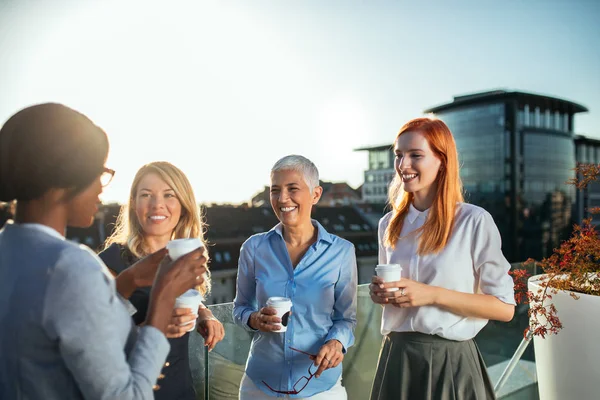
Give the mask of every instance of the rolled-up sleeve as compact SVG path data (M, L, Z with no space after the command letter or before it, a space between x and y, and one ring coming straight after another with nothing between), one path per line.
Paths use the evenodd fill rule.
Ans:
M163 333L151 326L141 328L130 353L126 355L124 344L133 333L134 325L115 290L113 278L105 271L105 267L91 253L79 248L71 248L64 251L51 278L46 295L43 324L49 336L57 341L62 358L76 381L84 397L91 399L153 399L153 388L170 349L169 344Z
M474 270L476 275L479 279L479 287L482 293L494 296L505 303L515 305L514 292L514 281L508 273L510 269L510 265L504 256L501 250L501 236L489 212L483 211L477 218L474 237L472 245L472 256L474 264Z
M335 300L332 317L332 325L327 336L326 341L335 339L341 342L343 346L343 352L345 353L349 347L353 345L354 341L354 329L356 325L357 289L357 265L354 245L350 244L345 251L343 260L340 269L339 278L335 285Z
M255 248L252 242L254 238L250 238L241 246L240 253L236 285L236 295L234 301L233 318L235 323L249 331L254 331L248 324L248 319L253 312L257 311L255 271L254 264L254 256Z

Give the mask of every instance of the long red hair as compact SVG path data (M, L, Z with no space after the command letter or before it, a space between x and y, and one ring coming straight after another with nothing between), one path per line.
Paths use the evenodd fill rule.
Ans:
M437 180L437 191L425 224L413 234L421 233L418 248L418 255L437 253L444 248L450 237L454 222L457 203L463 202L462 185L459 174L459 167L458 156L455 142L451 132L444 122L434 117L423 117L411 120L402 127L397 135L396 140L404 133L417 131L424 135L435 156L440 159L441 165ZM401 178L397 172L389 188L388 198L393 214L384 236L384 244L389 247L394 248L399 240L404 221L414 197L412 193L404 192Z

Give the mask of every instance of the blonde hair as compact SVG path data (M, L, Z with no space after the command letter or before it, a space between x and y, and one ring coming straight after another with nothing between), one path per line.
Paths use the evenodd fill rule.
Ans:
M113 232L105 243L105 249L114 243L126 246L137 259L143 257L149 253L145 248L144 233L135 212L136 205L135 201L138 187L141 180L147 175L153 173L159 176L174 192L181 205L181 216L171 235L171 239L190 238L199 238L206 245L204 237L204 226L201 210L196 201L193 189L187 177L181 170L170 163L161 161L157 161L142 166L135 175L130 191L128 203L121 207ZM210 273L207 268L204 283L197 288L204 295L208 294L211 288Z
M418 132L423 134L436 157L440 159L441 165L437 178L437 192L426 221L414 234L421 232L417 253L421 255L440 252L446 245L452 232L457 204L463 202L462 185L459 174L458 156L455 142L451 132L444 122L434 117L424 117L411 120L402 127L397 135L396 140L403 134L409 132ZM402 179L396 174L389 188L388 198L393 214L384 236L384 244L389 247L394 248L399 240L405 217L414 198L413 194L403 190Z

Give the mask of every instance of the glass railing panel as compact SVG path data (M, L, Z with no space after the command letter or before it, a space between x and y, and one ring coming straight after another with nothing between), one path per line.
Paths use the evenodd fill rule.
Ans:
M382 337L380 332L382 308L381 306L372 302L369 295L368 285L360 285L358 289L357 298L357 325L355 329L355 344L348 351L343 362L343 384L346 388L349 400L361 400L368 399L374 377L382 341Z
M215 317L223 323L226 333L224 338L209 354L206 350L202 337L196 333L190 339L190 364L197 394L197 399L207 400L212 399L238 399L239 384L244 372L252 338L252 334L233 323L232 313L233 302L209 306ZM208 364L206 358L208 354Z
M251 333L234 324L232 318L233 302L209 306L213 313L224 324L226 332L224 340L218 344L211 353L206 353L202 338L196 332L190 336L190 363L198 399L205 400L237 399L240 381L243 375L252 337ZM368 399L377 364L382 338L380 333L381 315L381 306L372 303L368 294L368 285L359 285L357 300L357 325L355 331L355 343L346 354L343 364L343 383L347 390L349 400L361 400ZM497 381L504 367L518 346L523 336L523 330L527 323L526 309L519 307L515 319L509 323L491 322L476 338L485 360L493 383ZM523 359L508 380L499 398L504 400L519 399L538 399L534 367L533 346L531 345L524 354Z

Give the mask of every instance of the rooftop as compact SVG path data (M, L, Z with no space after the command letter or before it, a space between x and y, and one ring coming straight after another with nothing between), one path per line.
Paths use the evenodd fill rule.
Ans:
M497 102L504 102L512 100L516 100L521 105L528 104L531 106L537 106L545 108L549 108L554 111L558 111L571 113L588 112L586 107L577 103L551 96L526 92L499 89L494 90L455 96L453 101L424 110L425 113L437 113L450 110L457 108L479 104L485 104Z
M383 145L368 146L355 149L353 150L356 151L368 151L387 150L392 150L392 144L381 144Z

